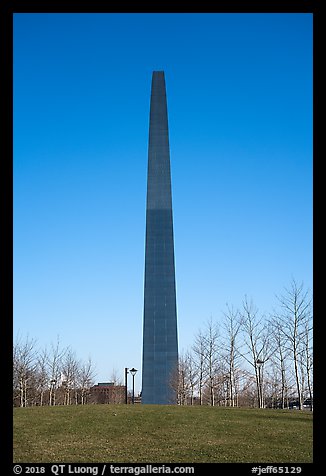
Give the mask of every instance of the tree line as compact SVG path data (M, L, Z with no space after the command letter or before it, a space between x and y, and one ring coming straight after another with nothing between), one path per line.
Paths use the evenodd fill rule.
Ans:
M313 408L313 381L312 298L309 291L304 289L304 285L292 280L290 285L281 296L277 296L277 309L267 316L262 315L252 300L245 297L240 308L236 309L229 305L218 323L211 319L198 332L191 347L180 356L178 369L172 377L171 383L177 394L178 405L202 404L232 406L230 407L244 406L280 408Z
M178 405L221 405L234 407L243 406L281 408L295 407L302 409L308 406L313 410L313 384L312 297L303 285L293 280L282 295L277 297L277 308L267 316L262 314L251 299L245 297L240 308L227 305L225 311L217 323L210 319L195 335L192 345L179 358L178 368L171 379L171 384L176 392ZM35 338L16 339L13 351L13 406L50 405L65 405L95 403L99 400L92 400L91 389L95 382L95 367L90 357L86 362L79 359L71 348L61 348L59 340L48 349L37 349ZM122 386L114 370L111 381Z
M91 357L85 362L77 358L75 353L70 347L64 348L60 347L59 338L55 344L51 344L50 350L46 348L38 350L36 346L36 340L28 337L25 338L17 338L13 348L13 405L23 407L37 405L54 405L61 404L65 405L78 404L85 404L89 402L90 390L94 384L95 370Z

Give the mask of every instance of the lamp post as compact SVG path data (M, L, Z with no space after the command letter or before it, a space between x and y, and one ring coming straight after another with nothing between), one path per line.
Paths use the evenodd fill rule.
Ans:
M137 369L133 368L131 369L130 370L130 374L132 375L133 379L133 384L132 399L132 404L134 404L134 378L137 371Z
M127 389L127 380L128 368L125 368L125 404L129 403L128 402Z
M258 359L256 360L256 364L258 371L258 387L259 393L258 398L259 404L259 408L262 408L263 406L262 388L261 375L261 367L263 364L265 362L259 359Z

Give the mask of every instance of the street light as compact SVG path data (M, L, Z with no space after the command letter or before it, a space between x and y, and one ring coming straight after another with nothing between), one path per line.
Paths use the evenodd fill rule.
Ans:
M127 380L128 368L125 368L125 404L129 403L128 402L127 389Z
M133 385L132 400L133 405L134 403L134 378L137 371L137 369L133 368L131 369L130 370L130 374L132 375L133 379Z
M262 388L261 375L261 367L264 363L265 362L257 358L256 363L256 365L258 370L259 384L259 407L262 408L263 406Z

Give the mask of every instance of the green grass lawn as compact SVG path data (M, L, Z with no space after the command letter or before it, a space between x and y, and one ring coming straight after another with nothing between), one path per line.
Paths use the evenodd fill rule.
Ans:
M14 408L14 462L122 462L126 463L145 462L155 463L226 462L278 462L291 463L312 462L312 414L308 412L281 410L268 410L197 406L192 407L143 405L87 405L81 406Z

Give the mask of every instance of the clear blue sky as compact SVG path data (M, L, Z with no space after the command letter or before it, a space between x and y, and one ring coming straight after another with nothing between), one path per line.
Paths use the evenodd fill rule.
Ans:
M197 330L211 317L218 322L227 303L240 307L245 294L252 298L263 314L268 314L276 304L275 294L280 294L293 278L312 289L312 14L14 14L14 333L37 338L40 347L55 342L59 334L62 346L71 346L79 357L85 359L90 355L96 365L98 382L108 380L114 367L122 378L124 366L141 369L147 155L151 75L153 70L165 70L169 121L175 244L179 345L180 351L189 347ZM140 371L135 383L140 387Z

